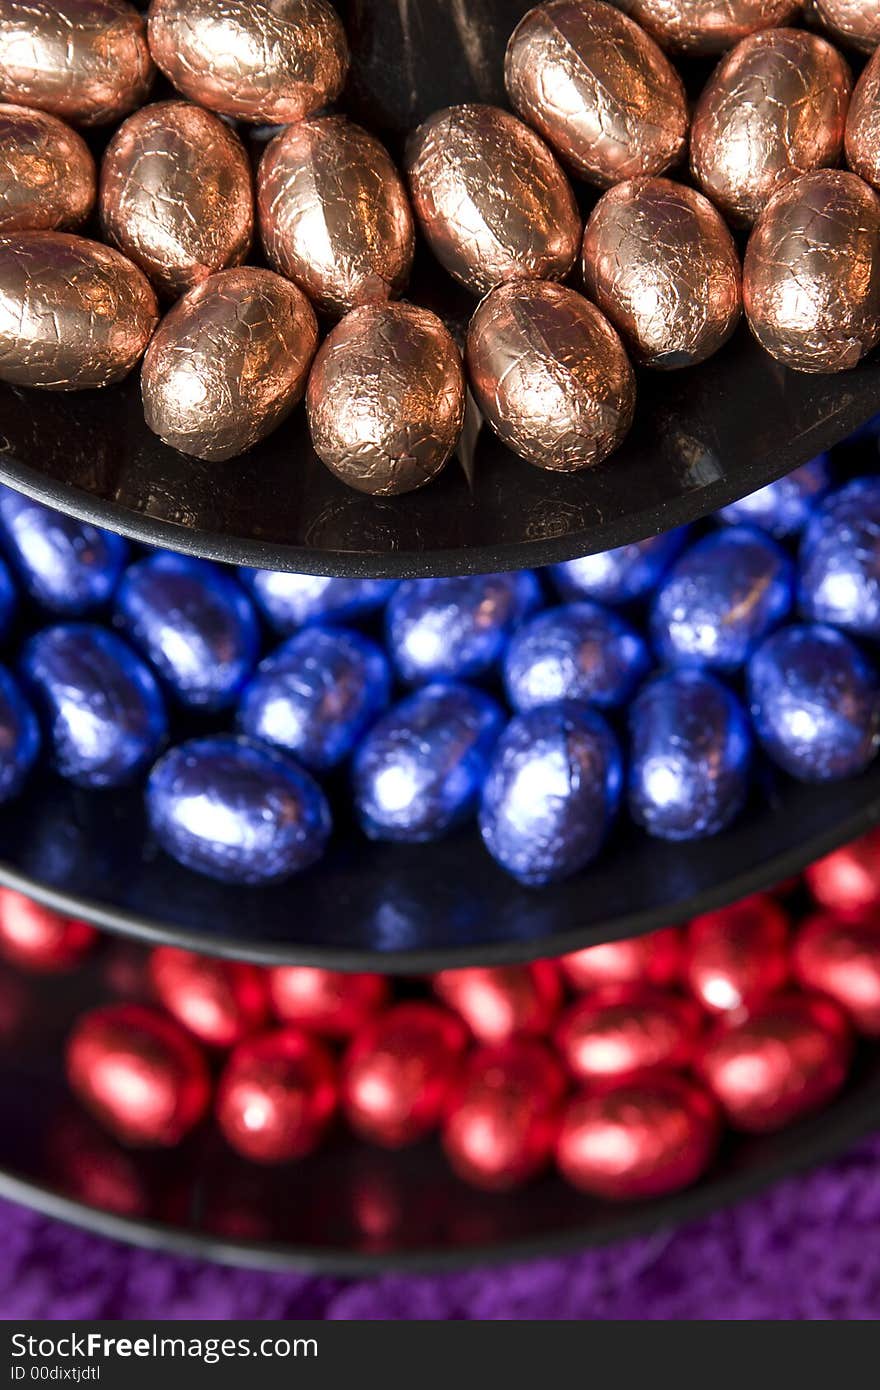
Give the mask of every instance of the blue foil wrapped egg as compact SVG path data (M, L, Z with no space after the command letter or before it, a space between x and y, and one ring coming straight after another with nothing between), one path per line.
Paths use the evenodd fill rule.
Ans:
M0 641L6 636L12 624L17 605L17 595L15 585L6 564L0 559Z
M160 551L128 567L118 589L114 612L116 623L150 663L175 698L187 708L214 711L234 703L255 666L259 652L259 627L252 601L232 576L206 561Z
M721 509L716 515L718 520L727 524L753 524L778 539L795 535L803 529L819 501L831 485L831 467L828 455L822 454L779 479Z
M238 712L238 726L243 734L281 747L296 756L305 766L317 770L332 768L348 757L364 732L388 704L391 683L389 665L383 652L374 642L356 632L317 626L305 627L262 661L242 697Z
M40 734L37 719L11 673L0 666L0 802L6 802L16 797L22 789L37 758L40 747Z
M680 527L640 542L550 566L550 573L553 583L563 600L570 601L586 598L613 605L629 603L638 600L653 590L671 563L681 551L687 538L688 528Z
M372 839L418 842L434 840L474 814L491 755L504 723L502 711L490 696L460 683L427 685L397 704L377 721L361 743L353 763L354 804L362 829Z
M535 573L525 570L519 572L448 578L413 579L401 582L389 603L386 613L387 646L392 660L403 680L414 685L441 679L468 679L483 675L501 659L514 626L541 604L541 588Z
M880 743L880 694L874 669L850 638L827 625L792 625L768 637L752 656L748 669L748 695L753 725L760 742L771 759L794 777L807 782L820 782L855 775L871 763Z
M680 669L658 675L645 684L630 709L629 809L633 820L653 836L674 842L714 835L730 823L743 807L747 793L752 743L747 717L738 700L715 676L695 669Z
M509 873L525 884L540 885L568 877L586 866L600 850L618 807L622 780L621 756L616 739L600 713L581 703L566 701L534 709L513 718L499 741L484 786L479 819L482 838L490 854Z
M147 782L146 801L150 826L161 847L186 868L230 884L265 884L282 880L307 868L322 856L333 827L329 806L317 782L289 758L269 748L232 735L219 735L193 739L168 751L154 766Z
M529 619L514 633L504 660L504 679L510 703L518 713L565 699L585 701L601 707L614 707L629 700L650 665L647 647L641 636L614 612L588 600L552 608Z
M120 577L128 554L127 544L120 536L69 516L64 515L6 487L0 487L0 521L8 555L27 592L36 603L59 615L79 616L105 604L110 600Z
M308 623L346 621L375 611L386 603L397 587L397 581L381 579L346 579L245 568L239 570L241 580L253 595L271 626L282 635L290 635Z
M651 614L651 630L657 654L670 665L690 664L731 672L741 666L759 641L788 615L793 599L793 567L788 556L771 537L752 527L730 527L708 534L687 549L669 570L656 595Z
M830 623L849 632L874 638L880 637L880 478L867 477L854 480L830 495L817 509L803 536L799 558L799 599L803 615L813 621Z
M94 624L68 623L46 628L27 640L21 656L21 671L42 720L56 770L66 779L88 788L116 787L132 781L152 763L166 735L166 716L163 698L155 677L140 657L117 634Z

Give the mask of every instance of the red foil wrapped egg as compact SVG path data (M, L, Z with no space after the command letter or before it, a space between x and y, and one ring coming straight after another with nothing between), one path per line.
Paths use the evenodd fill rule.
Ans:
M582 992L606 985L646 983L664 987L678 980L682 957L681 934L677 928L667 928L647 935L604 943L568 954L560 958L559 964L566 980L575 991Z
M563 1016L556 1031L556 1046L571 1075L578 1081L595 1088L605 1088L645 1078L651 1072L681 1068L689 1064L695 1052L701 1021L699 1010L692 1001L642 985L604 987L578 1000Z
M204 1115L210 1101L210 1079L200 1048L176 1022L149 1008L133 1004L116 1004L92 1010L77 1021L65 1050L68 1082L81 1102L107 1130L124 1143L140 1147L170 1147L179 1143Z
M414 1002L398 1004L365 1025L352 1043L344 1060L342 1084L343 1109L352 1128L366 1140L388 1148L400 1148L423 1137L441 1121L457 1079L467 1036L463 1023L453 1014L434 1004Z
M695 918L688 928L683 978L699 1003L710 1013L722 1014L753 1006L781 989L788 979L788 924L786 914L775 900L768 896L756 895L724 908Z
M214 1047L231 1048L264 1025L269 1010L264 972L250 964L211 958L171 947L160 947L151 954L149 969L151 982L157 998L173 1016L202 1042Z
M544 1034L549 1030L559 1010L561 999L561 985L558 970L554 962L540 961L533 964L496 967L477 967L437 972L433 980L434 992L449 1007L459 1014L476 1038L484 1044L502 1044L518 1034Z
M27 970L43 973L57 973L73 968L92 950L99 936L94 927L82 921L65 917L11 889L3 888L0 892L0 953L8 961Z
M298 1028L284 1028L242 1042L232 1054L219 1082L216 1105L217 1122L231 1147L251 1161L266 1164L283 1163L303 1157L318 1147L335 1112L337 1099L336 1069L331 1055L323 1043Z
M556 1151L557 1164L565 1178L580 1190L605 1199L622 1200L653 1198L675 1191L694 1183L706 1169L715 1150L718 1134L717 1107L703 1088L688 1079L670 1073L597 1094L582 1092L570 1102L563 1118Z
M845 1010L860 1033L873 1037L880 1036L880 918L853 914L820 913L809 919L798 932L793 949L793 965L795 976L804 988L828 995Z
M560 1104L566 1088L561 1066L549 1050L537 1040L518 1038L498 1047L480 1048L470 1059L443 1127L443 1146L453 1169L468 1183L489 1190L509 1190L529 1180L545 1167L552 1154L558 1130Z
M737 1129L757 1133L774 1131L823 1106L838 1092L846 1077L851 1049L849 1027L843 1014L831 1000L810 996L792 996L765 1002L742 1021L722 1023L708 1039L697 1061L698 1071L723 1108L730 1124Z
M858 911L880 907L880 830L874 830L845 846L814 862L803 872L806 884L817 904L830 910L840 912Z
M334 1038L348 1038L386 1004L390 993L387 979L379 974L342 972L322 968L299 966L277 966L267 972L269 995L273 1009L279 1020Z

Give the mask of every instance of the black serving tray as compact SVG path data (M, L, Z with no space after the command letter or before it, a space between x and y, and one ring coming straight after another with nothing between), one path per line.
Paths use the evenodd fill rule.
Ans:
M107 391L65 394L27 391L0 385L0 480L64 511L145 542L225 561L282 570L345 576L402 576L464 574L542 565L629 543L697 519L773 480L841 440L880 410L880 354L844 375L811 376L790 372L763 353L743 325L725 349L697 369L640 375L635 427L619 452L597 468L571 476L534 469L507 451L487 429L425 490L401 498L375 499L349 490L323 467L311 448L303 408L252 453L221 465L192 460L163 445L144 424L137 375ZM382 136L399 158L406 132L439 106L473 100L504 104L503 57L508 36L531 3L518 0L339 0L352 51L352 70L341 106ZM410 296L438 312L461 339L476 301L419 250ZM691 93L697 93L712 65L692 62L683 69ZM270 132L242 128L256 160ZM577 185L585 216L596 192ZM100 155L101 131L90 137ZM160 81L155 96L171 94Z
M48 777L35 782L21 798L0 812L0 880L67 914L88 919L110 931L151 944L169 943L198 951L264 963L301 963L343 969L406 973L538 958L656 929L779 883L822 854L880 823L880 761L858 779L808 788L765 768L750 805L731 829L710 839L675 845L651 839L630 825L621 826L597 862L572 880L538 890L523 888L493 863L472 829L432 844L413 846L367 842L351 825L339 824L330 851L321 864L285 884L267 888L230 887L195 874L172 861L154 845L146 829L141 791L88 793Z
M610 1242L698 1218L758 1190L786 1174L827 1159L880 1124L880 1050L864 1047L844 1094L827 1109L780 1134L754 1139L727 1137L714 1169L696 1187L662 1200L618 1205L587 1198L551 1175L530 1186L524 1194L490 1195L467 1187L450 1172L435 1141L392 1154L340 1136L314 1158L275 1169L260 1168L236 1158L209 1125L179 1149L166 1153L140 1153L118 1147L84 1115L67 1091L61 1064L63 1042L74 1016L107 996L102 979L111 963L105 953L71 977L34 982L3 968L0 978L0 1193L50 1215L122 1241L233 1264L354 1275L406 1268L443 1269L554 1254Z

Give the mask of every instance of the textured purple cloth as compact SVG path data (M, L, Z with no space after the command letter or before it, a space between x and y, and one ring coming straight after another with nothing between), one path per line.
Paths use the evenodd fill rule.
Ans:
M872 1319L880 1315L880 1135L833 1165L780 1184L764 1195L678 1231L563 1259L435 1277L397 1277L351 1282L234 1270L131 1249L74 1230L0 1201L4 1256L0 1265L0 1309L4 1318L211 1318L450 1319Z

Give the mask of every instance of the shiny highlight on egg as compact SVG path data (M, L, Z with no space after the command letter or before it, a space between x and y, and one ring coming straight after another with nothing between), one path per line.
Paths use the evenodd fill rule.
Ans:
M272 272L250 266L220 272L186 294L165 317L147 351L142 372L142 394L146 423L167 445L206 461L222 461L247 451L274 430L301 398L317 343L317 326L313 310L299 288Z

